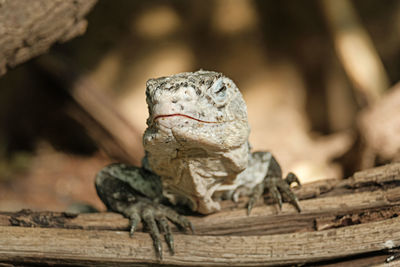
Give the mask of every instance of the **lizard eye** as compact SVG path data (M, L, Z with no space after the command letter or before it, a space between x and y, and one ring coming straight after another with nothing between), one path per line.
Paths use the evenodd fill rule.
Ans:
M212 86L211 90L212 96L214 100L217 105L221 105L225 104L227 97L227 89L226 85L221 81L223 80L217 80Z
M221 87L215 92L215 95L219 97L220 98L224 98L226 95L226 87L225 85Z

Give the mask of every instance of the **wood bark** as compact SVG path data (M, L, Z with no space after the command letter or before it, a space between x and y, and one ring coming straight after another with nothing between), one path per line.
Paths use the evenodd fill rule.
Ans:
M84 33L87 26L87 22L84 17L89 12L96 2L96 0L35 0L31 1L25 0L2 0L0 3L0 76L6 73L7 69L13 67L47 51L54 43L62 43Z
M16 213L0 213L0 262L14 264L30 264L113 265L136 265L159 264L186 266L204 265L221 266L227 265L236 266L272 266L284 264L306 264L317 263L321 265L351 264L355 267L383 263L389 250L400 246L400 167L399 163L359 172L345 180L326 180L305 185L294 190L301 200L302 213L298 213L287 203L279 213L274 205L265 205L261 200L248 217L244 208L246 199L241 199L239 203L224 201L222 212L206 216L189 216L196 229L195 235L181 233L174 227L176 255L170 255L164 243L164 257L162 261L156 259L152 242L148 234L138 231L132 239L128 235L128 220L117 214L111 213L83 214L77 215L64 213L23 211Z

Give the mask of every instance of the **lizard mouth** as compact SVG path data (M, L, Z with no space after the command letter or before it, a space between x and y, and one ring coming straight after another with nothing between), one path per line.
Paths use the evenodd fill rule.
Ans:
M220 122L212 121L207 121L195 118L191 116L185 114L175 113L173 114L158 115L154 117L153 121L156 121L158 119L170 117L174 117L179 116L191 119L199 122L206 123L215 124Z

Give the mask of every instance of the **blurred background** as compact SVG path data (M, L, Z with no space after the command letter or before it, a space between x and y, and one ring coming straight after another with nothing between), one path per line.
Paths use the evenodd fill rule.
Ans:
M399 160L400 132L400 99L396 84L400 79L400 1L359 0L355 1L337 0L283 1L261 0L195 0L141 1L125 0L111 1L99 0L87 17L88 27L85 34L66 43L53 46L49 52L8 71L0 80L0 210L9 211L23 209L63 211L73 203L88 203L100 209L105 209L95 193L94 182L95 173L108 163L118 161L139 164L143 155L141 136L146 126L147 110L145 99L145 82L151 78L200 69L219 71L234 80L246 99L251 128L250 141L254 150L269 150L275 154L285 173L292 171L297 173L303 183L325 178L346 178L357 170Z

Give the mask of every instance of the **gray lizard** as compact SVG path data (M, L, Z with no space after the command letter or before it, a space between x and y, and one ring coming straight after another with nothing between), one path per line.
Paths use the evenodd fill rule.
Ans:
M174 253L173 237L169 228L168 219L182 228L193 228L189 220L174 209L174 205L185 205L195 212L207 214L220 210L219 199L226 198L237 200L240 195L250 196L247 210L249 215L254 204L267 188L274 200L282 207L282 195L300 211L298 200L289 187L292 182L300 184L297 176L290 172L283 180L281 168L270 152L251 152L248 138L250 130L247 117L247 107L239 90L232 80L217 72L200 70L196 72L189 72L148 80L146 93L149 115L147 122L147 128L143 136L143 143L146 154L142 161L142 167L138 167L115 163L104 168L97 174L95 183L98 194L109 210L120 213L130 219L131 236L142 219L150 231L158 257L162 258L160 231L164 234L171 253Z

